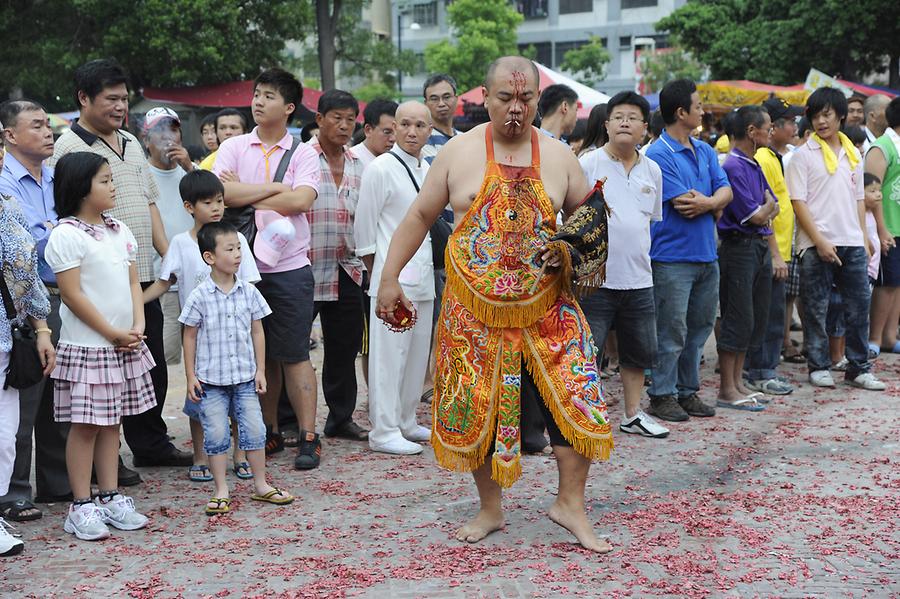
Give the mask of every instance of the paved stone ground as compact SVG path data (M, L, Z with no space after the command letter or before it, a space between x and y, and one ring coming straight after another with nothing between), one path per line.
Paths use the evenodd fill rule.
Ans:
M138 507L151 517L149 529L130 533L115 531L109 541L82 543L62 531L65 505L51 505L43 520L19 526L27 543L24 555L0 562L0 595L7 597L386 597L398 598L543 597L900 597L900 481L897 400L900 390L900 356L880 358L876 372L891 384L888 393L861 392L843 385L834 390L813 390L798 365L783 368L799 387L792 397L777 400L761 415L721 409L717 417L673 425L669 440L651 440L618 434L612 461L594 466L589 483L590 515L600 532L609 536L617 550L599 558L576 547L571 536L544 517L556 488L555 463L553 457L527 457L521 481L506 496L507 528L475 546L462 545L452 539L453 529L476 512L477 500L469 477L437 470L430 450L417 457L395 458L371 454L362 443L324 440L322 468L310 473L294 472L287 452L269 461L273 479L300 498L291 506L280 508L248 501L249 485L233 478L233 512L210 520L201 512L212 486L188 482L185 470L143 469L144 484L130 490ZM165 414L178 444L188 446L187 424L179 412L182 387L173 384ZM710 402L716 392L710 350L702 396ZM615 381L607 386L608 397L622 395ZM171 368L173 383L181 379L181 367ZM610 409L617 423L622 404ZM422 422L428 422L428 407L422 404Z

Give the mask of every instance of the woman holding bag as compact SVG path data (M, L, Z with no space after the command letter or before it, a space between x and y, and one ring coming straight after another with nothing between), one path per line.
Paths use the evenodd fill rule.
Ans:
M27 222L16 201L8 196L0 196L0 288L4 297L3 308L0 312L0 427L0 496L6 494L15 458L15 440L19 418L19 404L18 389L8 384L11 352L13 348L13 328L20 330L26 323L30 325L36 337L36 347L44 377L53 369L55 362L55 352L50 339L50 331L45 320L50 311L49 296L37 273L37 256L34 241L28 230ZM8 532L9 525L0 517L0 556L8 556L20 553L24 547L23 542ZM0 168L2 168L3 151L0 147Z

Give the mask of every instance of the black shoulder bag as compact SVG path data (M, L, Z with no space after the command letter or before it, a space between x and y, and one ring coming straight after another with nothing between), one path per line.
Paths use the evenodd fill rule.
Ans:
M252 250L257 230L255 215L255 209L252 203L240 208L226 208L222 220L234 226L246 238ZM292 137L292 144L290 149L282 156L272 182L282 182L285 175L293 154L301 142L297 137Z
M27 322L20 325L16 323L17 314L4 276L0 271L0 290L7 317L11 327L12 345L9 357L9 362L3 387L4 391L10 387L17 389L26 389L38 383L44 378L40 355L36 347L36 333Z
M445 253L449 238L453 230L451 225L441 216L440 215L431 227L429 232L431 237L434 269L445 269ZM396 158L405 168L414 187L417 193L421 190L409 166L404 162L402 158L391 150L390 154Z

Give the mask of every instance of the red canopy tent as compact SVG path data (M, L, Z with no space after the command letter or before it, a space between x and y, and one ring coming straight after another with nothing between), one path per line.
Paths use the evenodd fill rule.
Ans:
M162 88L146 87L142 89L142 94L146 99L158 102L175 103L191 106L245 108L250 106L253 94L254 81L239 81L212 85L198 86L179 88ZM322 91L303 87L302 105L313 113L316 112L319 99L322 95ZM360 102L360 114L357 120L362 121L362 111L365 107L365 103Z

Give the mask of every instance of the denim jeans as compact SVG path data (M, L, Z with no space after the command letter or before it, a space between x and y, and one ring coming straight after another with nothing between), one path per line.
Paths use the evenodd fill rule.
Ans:
M867 345L869 324L869 310L871 294L867 273L868 256L863 247L839 246L836 251L842 265L823 262L814 247L803 251L801 259L801 304L803 308L804 341L807 354L809 371L828 370L831 366L826 329L826 320L833 284L837 287L844 304L846 356L849 363L845 375L849 381L870 370Z
M786 305L786 281L778 281L773 279L769 314L762 343L758 348L750 351L747 355L747 375L750 380L768 380L776 377L776 369L780 362L780 355L783 342Z
M202 383L203 394L200 403L200 418L204 435L204 450L209 455L218 455L229 451L231 438L229 424L229 416L233 417L237 423L239 448L246 451L259 450L265 446L266 430L258 397L255 388L255 380L233 385L221 386Z
M722 239L719 249L720 283L719 299L722 317L718 343L719 351L742 353L760 347L765 334L771 297L772 273L771 257L767 240L761 237L729 236Z
M675 263L653 262L654 293L656 306L658 350L656 364L652 371L652 384L647 393L652 397L671 395L687 397L699 390L699 365L704 345L713 329L715 321L719 286L719 271L717 262L701 263Z
M619 361L622 366L644 370L654 365L657 348L654 293L653 287L639 289L613 289L601 288L580 300L579 303L588 321L595 343L600 350L597 357L599 367L603 348L610 329L614 323L618 339Z

